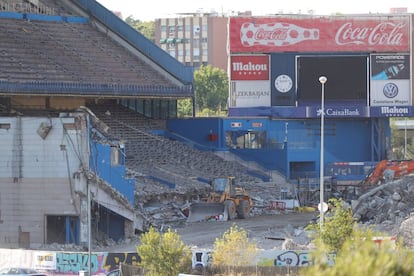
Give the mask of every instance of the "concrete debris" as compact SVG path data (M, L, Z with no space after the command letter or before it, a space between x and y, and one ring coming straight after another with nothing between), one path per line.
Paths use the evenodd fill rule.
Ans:
M399 235L407 245L414 246L414 217L410 215L414 212L414 201L412 200L414 195L414 176L409 175L403 178L380 185L374 188L362 195L356 200L352 202L352 207L354 218L361 224L375 226L374 228L379 231L391 235Z
M402 242L404 246L408 246L412 248L414 248L414 214L410 214L410 215L407 219L402 222L398 230L397 235L402 241Z
M85 251L88 249L78 245L72 244L63 244L54 243L50 244L44 244L38 247L32 249L42 250L55 251L77 251L75 252L81 251Z
M308 245L306 244L307 245L300 244L296 241L292 239L285 239L285 240L282 245L282 250L306 250L308 249Z
M206 197L210 191L210 186L205 184L199 187L194 187L190 190L172 191L167 191L161 186L159 190L155 190L158 186L152 185L152 191L144 195L140 194L140 203L137 207L148 219L150 225L159 229L162 226L175 226L184 222L188 215L189 207L192 201L196 201L203 197ZM238 185L244 187L253 200L254 206L251 210L250 216L255 216L267 214L279 214L284 210L269 208L272 202L280 200L280 185L271 182L255 183L248 182L246 183L238 183Z

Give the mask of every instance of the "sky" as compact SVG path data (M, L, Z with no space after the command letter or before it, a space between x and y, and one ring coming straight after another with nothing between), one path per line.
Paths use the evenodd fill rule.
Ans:
M318 15L330 15L339 12L343 14L389 13L390 8L398 8L402 7L407 8L409 13L414 13L414 0L379 0L375 1L361 0L344 0L340 1L334 0L287 0L283 1L271 0L210 0L206 1L192 0L150 0L146 2L138 0L96 0L108 9L114 11L120 11L124 19L131 15L137 20L144 21L150 21L160 18L176 17L178 13L194 13L200 10L204 12L208 12L215 11L221 13L252 11L253 16L262 16L272 14L288 14L292 13L297 14L308 14L308 10L313 10L313 14Z

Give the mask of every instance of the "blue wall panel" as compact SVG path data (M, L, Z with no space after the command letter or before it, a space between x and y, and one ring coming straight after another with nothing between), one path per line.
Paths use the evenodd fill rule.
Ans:
M205 146L205 149L226 150L230 150L245 160L258 162L267 170L277 170L289 178L291 173L295 168L310 169L319 175L320 145L320 119L273 119L253 117L249 118L231 117L233 118L199 118L170 120L167 125L169 130ZM340 118L325 118L324 164L335 162L378 161L372 159L372 143L373 139L372 129L373 120L369 118L354 118L350 119ZM251 131L266 131L266 147L258 149L231 149L226 147L226 131L246 132ZM207 137L210 131L218 134L218 141L210 144ZM388 131L384 131L385 136L390 135ZM387 125L385 121L383 128ZM380 148L386 145L379 145Z
M170 131L186 138L194 142L203 148L221 149L224 146L222 138L223 138L222 129L222 118L190 118L188 119L172 119L167 121L167 127ZM209 139L211 134L217 135L218 139L216 141Z
M125 165L121 165L111 166L111 146L106 144L100 144L95 142L91 144L90 167L93 172L100 178L104 180L115 189L125 196L134 207L134 201L135 180L126 178L126 170Z

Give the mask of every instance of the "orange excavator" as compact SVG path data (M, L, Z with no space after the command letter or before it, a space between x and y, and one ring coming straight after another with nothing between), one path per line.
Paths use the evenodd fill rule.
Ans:
M414 160L381 160L375 167L362 183L362 187L366 189L370 187L390 181L398 179L414 172Z

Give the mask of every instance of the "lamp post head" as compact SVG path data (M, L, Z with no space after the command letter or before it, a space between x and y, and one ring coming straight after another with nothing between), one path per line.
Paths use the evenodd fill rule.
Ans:
M323 76L321 76L319 77L319 81L321 84L325 84L327 81L327 77Z

